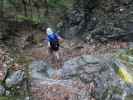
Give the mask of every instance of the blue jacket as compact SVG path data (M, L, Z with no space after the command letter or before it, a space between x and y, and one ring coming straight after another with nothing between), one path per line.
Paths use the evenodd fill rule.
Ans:
M49 42L59 41L58 40L60 39L58 37L60 36L56 33L54 33L49 35L48 34L47 38Z

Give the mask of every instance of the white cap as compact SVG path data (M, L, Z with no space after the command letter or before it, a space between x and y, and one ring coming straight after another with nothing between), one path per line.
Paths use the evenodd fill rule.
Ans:
M46 33L48 34L46 35L50 35L54 33L53 32L51 28L47 28Z

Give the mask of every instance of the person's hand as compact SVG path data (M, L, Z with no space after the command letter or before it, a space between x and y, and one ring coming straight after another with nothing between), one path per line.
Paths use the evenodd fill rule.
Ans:
M50 42L48 42L47 48L50 48Z
M64 42L64 39L62 38L60 38L59 42L62 43Z

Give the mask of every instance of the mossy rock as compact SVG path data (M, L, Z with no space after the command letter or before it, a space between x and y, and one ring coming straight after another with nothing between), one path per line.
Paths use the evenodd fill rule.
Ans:
M113 67L115 71L125 82L129 83L133 83L133 78L129 72L127 70L124 64L119 61L121 60L116 60L116 58L113 62Z

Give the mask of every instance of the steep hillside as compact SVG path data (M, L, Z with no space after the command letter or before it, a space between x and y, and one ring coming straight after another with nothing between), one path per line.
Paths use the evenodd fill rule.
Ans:
M110 39L121 39L123 38L127 40L132 40L133 36L133 1L131 0L91 0L75 0L74 7L72 11L68 14L65 19L64 26L65 36L67 37L71 37L77 35L82 35L90 37L90 36L98 40L100 40L104 41Z

